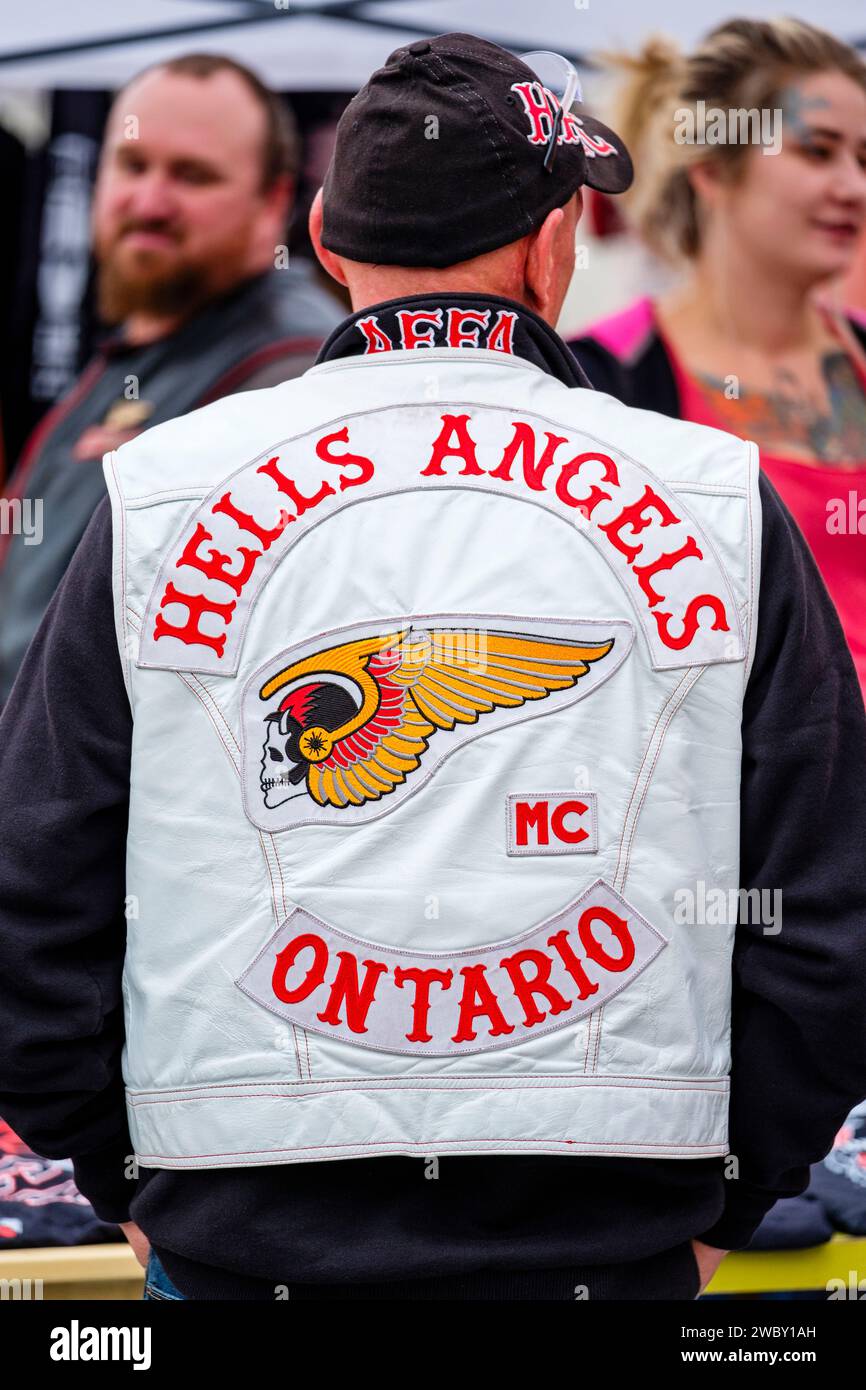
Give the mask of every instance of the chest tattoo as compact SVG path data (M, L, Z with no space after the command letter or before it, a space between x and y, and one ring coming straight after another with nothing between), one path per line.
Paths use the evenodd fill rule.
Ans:
M737 394L732 393L730 381L707 374L698 374L695 379L707 407L719 416L724 428L745 438L750 438L769 453L837 465L862 461L866 456L866 394L849 357L842 350L823 354L819 365L823 388L804 382L792 369L779 367L775 372L773 385L769 391L756 391L740 386Z

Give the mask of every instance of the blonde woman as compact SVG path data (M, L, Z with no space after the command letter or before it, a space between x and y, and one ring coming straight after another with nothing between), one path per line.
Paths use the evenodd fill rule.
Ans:
M617 127L629 145L638 174L629 209L636 228L650 248L684 271L675 288L653 300L645 298L587 331L571 344L595 385L636 405L735 432L759 443L763 467L802 529L837 607L864 690L866 686L866 321L835 303L834 283L853 265L866 218L866 65L855 51L818 28L793 20L761 22L737 19L716 28L690 56L663 40L651 41L637 57L618 60L626 75Z

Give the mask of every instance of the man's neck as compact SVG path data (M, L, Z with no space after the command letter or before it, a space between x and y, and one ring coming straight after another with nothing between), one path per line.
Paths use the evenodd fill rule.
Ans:
M441 349L485 350L488 355L523 358L567 384L591 389L591 385L569 348L545 320L532 309L503 295L476 291L458 292L451 289L401 295L359 307L336 327L321 348L317 360L320 364L341 357L359 356L374 357L395 351Z
M376 271L353 277L348 287L354 313L384 302L421 295L442 297L479 294L502 298L528 308L550 323L549 318L537 304L529 302L522 279L517 277L503 278L479 277L469 265L465 273L451 270L447 275L434 270L420 273L407 269L405 274L395 273L392 267L386 276Z

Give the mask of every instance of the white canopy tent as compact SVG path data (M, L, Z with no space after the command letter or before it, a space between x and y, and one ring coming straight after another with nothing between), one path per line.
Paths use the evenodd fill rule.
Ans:
M607 47L633 47L650 32L667 32L688 45L717 23L736 14L754 18L787 13L822 25L851 43L866 47L866 16L862 0L825 0L818 12L809 0L698 0L658 0L652 7L638 0L416 0L136 0L134 7L114 0L29 0L14 7L5 0L0 37L0 91L64 88L115 88L148 63L192 49L224 52L255 68L268 83L281 91L355 91L393 48L420 36L456 30L475 32L515 49L553 48L580 60Z

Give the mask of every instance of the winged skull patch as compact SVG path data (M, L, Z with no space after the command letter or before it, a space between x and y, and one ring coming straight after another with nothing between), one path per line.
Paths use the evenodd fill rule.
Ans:
M449 755L474 738L574 703L614 672L628 653L634 635L631 623L512 618L506 628L502 616L445 614L361 624L323 634L281 654L253 675L245 688L243 718L245 808L250 819L263 829L280 830L304 823L342 824L372 819L387 813L426 783Z

